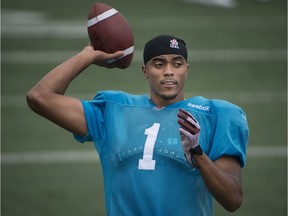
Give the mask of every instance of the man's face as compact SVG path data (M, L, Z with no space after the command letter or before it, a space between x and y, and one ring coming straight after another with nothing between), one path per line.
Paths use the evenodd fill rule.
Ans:
M148 61L146 65L141 67L145 78L147 78L149 84L150 90L150 95L152 100L156 105L161 107L184 99L184 94L183 89L188 72L189 66L183 56L179 55L170 54L168 55L162 55L155 57Z

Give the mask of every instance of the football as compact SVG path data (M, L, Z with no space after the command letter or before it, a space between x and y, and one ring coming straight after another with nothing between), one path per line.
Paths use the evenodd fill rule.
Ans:
M134 37L133 32L129 24L123 15L118 11L114 8L104 3L96 2L91 6L88 17L87 28L90 41L95 50L100 50L109 53L113 53L117 51L124 51L124 56L118 59L113 59L101 65L108 68L114 68L114 67L123 69L129 67L132 61L134 50Z

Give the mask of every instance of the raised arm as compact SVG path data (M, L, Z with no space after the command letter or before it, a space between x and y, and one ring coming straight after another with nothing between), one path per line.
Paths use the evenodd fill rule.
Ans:
M26 95L27 103L33 111L71 132L81 135L85 135L87 131L87 128L83 110L80 100L76 98L65 96L65 92L72 80L78 76L82 72L91 64L97 64L101 66L101 62L107 61L109 59L122 57L123 53L120 51L110 54L100 51L95 51L92 46L87 46L79 53L53 69L36 84Z

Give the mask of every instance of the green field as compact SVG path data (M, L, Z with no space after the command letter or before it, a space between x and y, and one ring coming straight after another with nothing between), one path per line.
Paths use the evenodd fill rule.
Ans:
M138 1L134 0L110 0L104 2L114 6L126 17L134 32L136 50L131 67L125 70L115 69L105 69L92 66L72 83L67 94L81 98L90 99L98 90L117 89L134 93L147 93L147 86L141 74L141 53L145 42L153 36L165 33L174 34L182 38L187 42L189 49L190 72L186 86L186 97L197 95L228 100L242 107L247 113L251 135L249 140L247 164L243 171L244 202L241 208L233 214L226 212L215 202L215 216L233 215L238 216L287 216L287 210L287 67L287 2L283 0L239 0L236 8L209 7L198 4L188 4L181 0ZM1 142L1 212L3 216L70 216L89 215L101 216L105 215L102 175L99 162L90 158L64 160L68 152L86 155L95 150L90 142L83 145L76 142L71 134L33 113L25 104L25 94L40 78L56 65L80 51L88 42L86 30L87 13L93 1L84 0L80 1L54 0L45 1L29 0L24 1L2 0L1 27ZM29 156L29 160L24 158L25 154Z

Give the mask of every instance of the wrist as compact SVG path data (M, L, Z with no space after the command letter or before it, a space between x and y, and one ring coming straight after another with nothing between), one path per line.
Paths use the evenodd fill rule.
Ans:
M193 165L193 167L200 169L200 167L196 161L195 158L200 157L203 155L203 151L200 145L198 144L195 148L191 148L190 151L191 161Z
M83 51L78 54L81 56L82 62L85 62L85 64L90 65L95 63L95 54L93 50L85 49Z
M198 144L195 148L191 148L190 150L190 154L193 156L194 155L202 155L203 153L203 151L200 145Z

